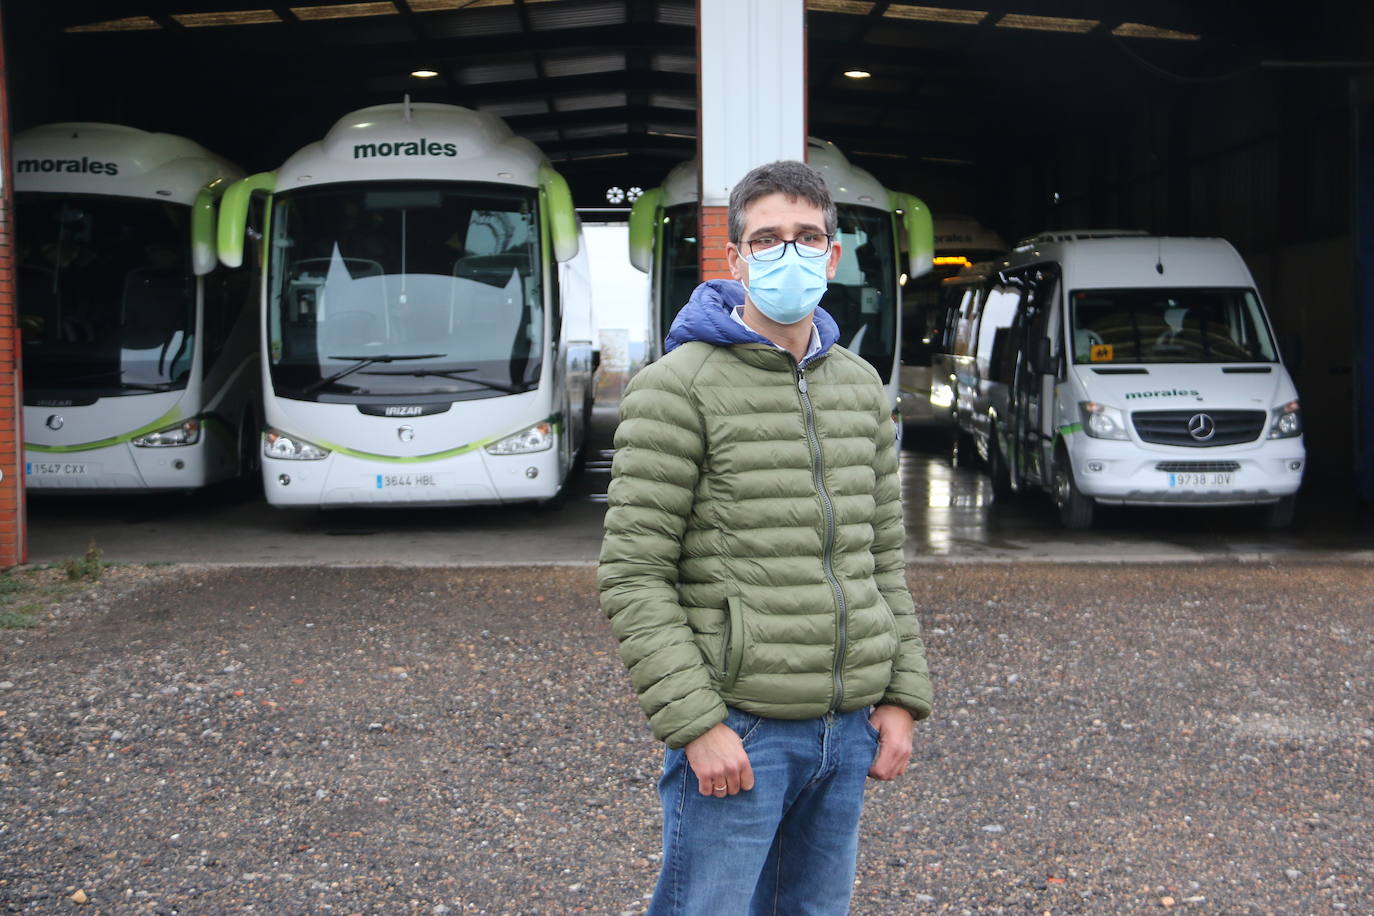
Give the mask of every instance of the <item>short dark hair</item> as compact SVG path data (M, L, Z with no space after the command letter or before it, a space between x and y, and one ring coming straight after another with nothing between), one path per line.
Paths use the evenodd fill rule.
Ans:
M837 231L837 214L835 205L824 179L819 172L802 162L794 160L780 160L753 168L731 191L728 210L728 224L729 240L736 245L742 244L745 227L745 209L757 199L776 193L782 194L790 200L802 199L822 210L825 233L833 236Z

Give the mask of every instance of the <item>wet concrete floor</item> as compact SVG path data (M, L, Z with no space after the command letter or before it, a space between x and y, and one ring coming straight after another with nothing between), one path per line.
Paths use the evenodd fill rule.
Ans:
M586 468L572 483L566 506L556 511L532 506L324 511L272 508L259 498L245 499L222 487L187 496L64 497L31 499L29 509L29 562L53 563L81 555L94 542L107 561L124 563L355 564L443 566L594 562L598 553L616 413L614 406L598 406ZM1333 558L1374 560L1374 511L1358 508L1348 494L1307 487L1300 501L1296 524L1287 531L1265 531L1261 513L1240 509L1108 510L1095 530L1074 533L1061 528L1049 500L1042 496L995 503L987 477L975 470L952 467L939 434L909 435L901 466L908 538L906 555L911 562L1001 562L1023 560L1066 562L1114 562Z

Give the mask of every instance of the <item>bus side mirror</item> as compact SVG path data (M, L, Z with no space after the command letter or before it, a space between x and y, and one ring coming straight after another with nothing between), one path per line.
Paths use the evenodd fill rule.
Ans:
M933 266L934 248L933 222L930 210L918 197L901 192L890 192L890 204L894 211L899 211L907 237L908 265L908 277L913 279L930 272Z
M203 276L212 272L218 264L218 257L216 241L216 199L225 189L225 181L221 178L208 184L198 192L192 207L191 218L191 264L193 273L197 276Z
M629 258L633 266L642 272L648 273L652 271L654 253L653 249L656 229L661 217L662 188L656 188L645 191L635 202L632 207L629 221Z
M580 245L580 229L569 187L565 178L546 163L539 168L539 181L549 216L549 225L554 257L558 262L566 262L577 256Z
M272 193L276 183L276 172L264 172L247 177L229 186L220 202L217 237L217 251L219 259L226 267L235 268L242 266L244 242L249 208L252 196L256 192Z
M1052 375L1056 373L1051 352L1051 342L1049 338L1043 337L1037 340L1031 355L1031 362L1033 370L1039 375Z

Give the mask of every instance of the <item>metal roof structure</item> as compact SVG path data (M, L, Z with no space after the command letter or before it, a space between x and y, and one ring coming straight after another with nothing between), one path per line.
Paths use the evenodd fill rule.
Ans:
M607 184L650 186L695 151L697 94L696 7L690 0L66 0L3 0L15 129L57 120L100 120L189 135L251 169L271 169L349 110L410 97L488 110L541 147L571 180L580 205L595 205ZM1362 53L1359 35L1345 35L1343 15L1353 4L1315 0L1296 18L1291 6L1174 0L928 0L941 6L877 0L807 0L809 134L832 140L854 160L890 183L913 172L958 177L1068 121L1100 124L1103 131L1153 99L1269 66Z

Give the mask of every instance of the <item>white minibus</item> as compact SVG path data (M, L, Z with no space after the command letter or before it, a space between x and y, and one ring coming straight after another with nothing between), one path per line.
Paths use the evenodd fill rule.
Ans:
M30 493L119 493L190 490L255 470L259 389L251 272L220 269L214 251L215 211L224 189L243 172L187 138L112 124L56 123L25 130L13 139L18 320L22 333L26 485Z
M537 148L490 114L445 104L407 102L365 108L342 117L321 141L305 146L276 171L247 177L227 191L220 218L219 253L226 265L242 261L245 236L260 228L265 263L261 333L265 418L261 460L267 500L274 506L342 507L557 502L584 441L592 400L591 290L578 222L567 184ZM265 227L247 227L251 198L267 194Z
M1270 526L1290 524L1306 461L1298 393L1284 366L1253 278L1236 249L1222 239L1159 237L1113 232L1059 231L1026 239L986 277L976 349L987 354L988 392L975 425L996 491L1013 492L1040 489L1050 493L1066 527L1089 528L1100 505L1213 506L1257 505L1266 507ZM994 308L1012 316L989 321Z

